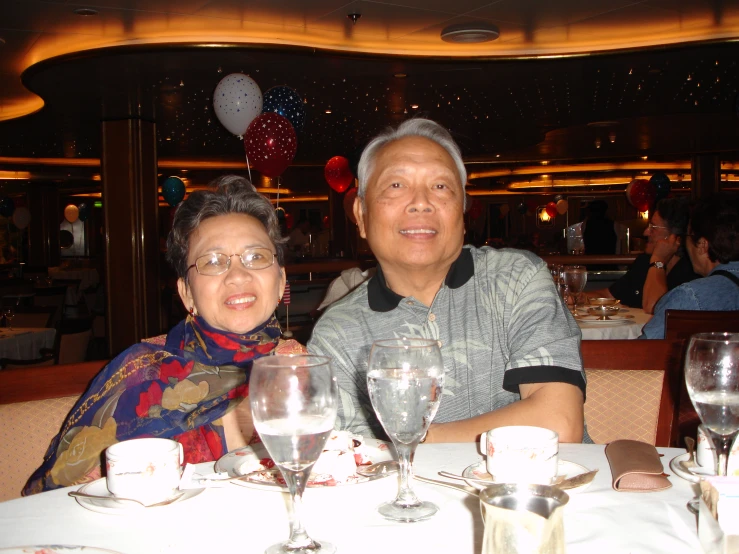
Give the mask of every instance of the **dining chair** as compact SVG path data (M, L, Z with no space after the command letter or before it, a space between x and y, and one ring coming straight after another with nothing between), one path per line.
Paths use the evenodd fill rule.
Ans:
M739 311L709 311L687 310L665 310L665 339L684 339L686 346L691 335L704 332L739 332ZM684 436L696 437L697 429L701 422L689 397L684 380L683 366L681 362L681 380L678 419L676 434L676 442L680 442Z
M19 497L23 487L33 471L40 466L51 440L60 429L68 413L91 380L108 361L99 361L49 367L19 368L0 371L0 469L0 502Z
M77 363L85 361L87 357L87 350L93 333L89 319L81 322L82 328L58 328L53 349L41 349L41 354L51 354L58 364L66 364Z
M581 342L581 350L587 381L587 394L584 410L588 433L595 443L605 444L618 439L629 439L642 441L658 446L670 446L677 421L676 407L678 397L682 341L662 340L597 340Z

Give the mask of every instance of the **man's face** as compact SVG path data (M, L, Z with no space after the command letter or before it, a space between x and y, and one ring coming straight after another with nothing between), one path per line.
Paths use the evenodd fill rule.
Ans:
M361 236L367 239L372 250L382 266L415 270L427 268L448 268L460 254L464 236L463 212L464 192L453 160L443 148L431 140L420 137L407 137L391 143L383 148L376 157L368 182L363 211L360 198L355 199L354 210Z
M644 236L647 237L647 243L645 247L645 252L651 255L654 251L655 246L659 240L667 240L672 234L667 227L667 223L661 216L659 212L655 212L652 218L651 225L644 232Z

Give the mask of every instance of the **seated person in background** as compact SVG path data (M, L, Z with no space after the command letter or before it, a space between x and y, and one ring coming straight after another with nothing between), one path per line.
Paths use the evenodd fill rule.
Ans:
M171 438L184 446L185 462L194 463L218 459L228 451L244 446L253 435L248 400L248 380L253 360L275 353L281 332L274 313L286 283L281 237L274 209L267 199L256 192L248 181L238 176L226 176L214 181L214 190L194 191L177 209L168 241L167 258L178 275L178 292L190 315L171 330L164 345L145 342L131 346L102 369L71 411L59 434L53 439L41 467L34 472L23 490L25 495L93 480L101 476L101 454L108 446L124 440L141 437ZM284 346L294 350L294 344Z
M653 318L644 326L642 338L655 339L665 338L665 311L669 309L723 311L739 310L739 194L722 193L697 201L691 217L686 240L687 250L694 269L702 278L684 284L667 293L657 304Z
M612 255L616 253L617 237L615 230L614 223L607 215L608 204L602 200L594 200L589 203L588 208L588 215L582 226L582 231L585 255Z
M561 442L582 442L585 382L579 348L580 330L559 297L545 262L529 252L463 246L466 172L459 149L448 132L436 122L414 118L379 135L364 150L359 165L359 193L353 207L361 236L367 239L378 264L375 275L330 307L316 325L307 349L312 353L331 356L340 387L339 418L340 428L367 435L384 436L369 399L366 380L369 351L374 340L397 337L436 339L440 345L446 373L444 396L426 439L430 442L474 441L484 431L504 425L536 425L557 431Z
M687 197L662 199L658 202L650 224L644 232L647 242L644 254L639 255L632 264L626 274L608 288L589 292L588 297L615 297L628 307L643 308L646 313L653 313L655 304L667 291L699 277L693 270L690 261L685 254L684 239L689 217L689 201Z

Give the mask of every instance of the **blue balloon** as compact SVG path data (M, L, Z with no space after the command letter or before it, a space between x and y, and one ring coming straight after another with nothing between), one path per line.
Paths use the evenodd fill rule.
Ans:
M89 205L85 203L81 203L78 207L79 215L79 220L83 221L83 222L87 220L89 217L90 213L90 209Z
M185 184L179 177L171 176L166 179L162 185L162 196L169 205L174 207L181 201L182 201L185 195Z
M0 201L0 215L4 216L4 217L8 218L12 216L15 209L15 205L12 199L8 197L3 197Z
M285 86L275 86L266 91L263 96L263 104L262 113L266 113L271 112L276 113L288 119L296 131L302 130L305 122L305 110L302 98L296 91L289 87Z
M668 196L670 192L671 188L671 183L669 178L665 173L658 172L653 175L650 179L650 183L654 186L656 193L656 202Z

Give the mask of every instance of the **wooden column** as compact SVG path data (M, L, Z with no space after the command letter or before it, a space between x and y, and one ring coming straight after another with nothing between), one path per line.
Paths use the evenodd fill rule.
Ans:
M691 175L692 183L691 187L693 199L707 197L720 191L720 160L718 154L701 154L694 156L692 160Z
M160 334L158 209L158 195L155 123L138 118L102 121L102 174L103 192L102 197L105 223L106 265L107 325L110 354L114 356L144 338Z
M57 185L49 183L50 184L35 184L30 186L27 194L29 210L31 214L31 222L28 227L29 239L29 251L28 260L25 260L29 266L58 266L60 261L60 251L59 238L61 214Z

